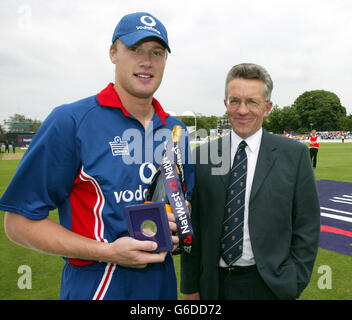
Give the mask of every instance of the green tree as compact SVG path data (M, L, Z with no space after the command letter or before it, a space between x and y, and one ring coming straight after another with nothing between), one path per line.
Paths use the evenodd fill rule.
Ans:
M208 135L210 134L210 129L213 128L217 128L217 123L218 117L214 116L204 116L197 118L197 130L201 129L205 129L206 130Z
M12 116L10 116L9 120L12 122L24 122L29 120L23 115L19 114L15 114Z
M212 128L216 128L217 126L217 120L221 118L220 117L214 116L199 116L201 117L197 117L196 122L197 120L197 131L201 129L205 129L206 130L208 135L210 134L210 129ZM195 125L195 121L194 117L184 116L180 116L176 117L178 118L187 126L193 126Z
M26 131L28 132L35 133L39 128L42 122L39 120L33 120L29 118L28 117L27 119L25 115L18 114L14 114L14 115L9 117L8 124L9 122L10 127L9 131L12 132Z
M351 115L344 117L341 118L339 124L339 128L344 131L352 131L352 113Z
M42 123L40 120L33 120L31 126L31 131L35 133L36 132L37 132L39 128Z
M278 105L274 105L276 106L273 106L268 116L264 121L263 123L263 127L268 131L270 132L277 133L282 132L282 128L280 122L280 114L281 112Z
M269 131L275 133L281 133L285 130L289 132L293 131L297 131L300 126L300 121L299 116L295 107L293 106L287 106L281 109L276 104L272 109L267 119L263 124L264 128Z
M307 91L300 95L295 101L293 106L295 107L299 116L301 127L306 128L311 128L311 126L321 131L330 130L338 130L341 118L346 117L346 108L342 106L340 100L336 94L325 90L315 90L313 91Z
M183 122L186 126L194 126L195 122L194 117L186 116L177 116L177 118Z
M280 116L281 123L284 128L282 128L282 132L284 130L291 132L298 130L296 129L300 127L300 121L299 116L295 107L293 106L287 106L282 109Z

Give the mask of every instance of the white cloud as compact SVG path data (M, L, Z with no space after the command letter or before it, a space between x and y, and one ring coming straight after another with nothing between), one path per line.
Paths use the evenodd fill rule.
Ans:
M349 0L332 1L328 0L264 1L257 0L217 1L188 1L184 0L169 2L159 0L143 1L105 1L61 0L13 1L7 0L0 3L0 92L1 96L0 121L16 113L43 120L54 106L72 101L97 93L113 80L113 67L109 61L108 52L112 34L117 22L124 14L136 11L147 11L161 19L167 27L172 52L168 59L164 80L156 95L166 110L173 110L179 114L188 109L208 115L222 115L225 110L223 104L224 81L227 71L235 64L243 62L253 62L263 65L272 75L274 82L273 103L282 106L290 105L304 91L322 89L334 92L339 96L343 105L352 113L352 93L350 88L352 65L352 42L349 32L352 26L350 15L352 4Z

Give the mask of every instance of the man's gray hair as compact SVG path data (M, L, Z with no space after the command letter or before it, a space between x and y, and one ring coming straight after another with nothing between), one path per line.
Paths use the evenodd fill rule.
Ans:
M261 66L256 64L248 63L242 63L231 68L227 75L226 79L225 88L225 99L227 99L228 89L228 83L232 80L237 78L250 79L256 79L260 80L264 82L265 103L268 103L270 101L273 88L273 82L268 72Z

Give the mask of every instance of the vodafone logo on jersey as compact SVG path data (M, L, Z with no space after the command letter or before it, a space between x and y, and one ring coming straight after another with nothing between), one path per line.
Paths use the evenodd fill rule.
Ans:
M154 175L157 171L157 170L153 164L148 162L141 164L139 171L139 175L142 182L146 184L150 184Z
M147 188L143 188L142 184L139 184L138 188L134 190L127 189L114 192L115 199L117 204L124 203L129 203L133 201L142 201L145 199L146 191L147 193ZM154 175L157 171L157 170L153 164L148 162L145 162L140 166L139 171L139 175L140 179L143 184L150 184L151 181Z

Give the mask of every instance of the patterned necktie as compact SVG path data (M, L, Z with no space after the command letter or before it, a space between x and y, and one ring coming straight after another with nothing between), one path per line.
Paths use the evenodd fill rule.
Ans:
M236 261L242 256L243 236L244 211L247 169L247 155L245 151L246 142L242 141L239 146L234 158L232 168L230 172L225 209L221 241L221 254L225 262L230 265Z

